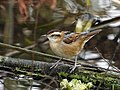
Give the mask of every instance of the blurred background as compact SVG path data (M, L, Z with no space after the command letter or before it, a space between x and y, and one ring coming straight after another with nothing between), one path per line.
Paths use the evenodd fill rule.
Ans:
M103 24L103 22L117 17L120 17L120 0L0 0L0 42L5 44L12 45L19 47L26 48L40 52L48 53L49 54L53 54L49 47L47 38L45 36L46 33L52 29L56 28L64 31L68 31L80 33L88 30L91 29L100 24ZM97 35L89 41L87 43L83 51L79 56L81 62L89 63L90 64L105 68L107 68L110 66L111 69L116 69L114 68L120 69L120 19L119 21L115 20L117 21L112 23L106 22L109 24L105 24L102 28L102 32ZM8 73L4 71L0 71L1 80L0 89L1 90L41 90L40 87L33 87L27 86L26 88L27 83L30 83L30 80L24 80L22 76L20 76L19 81L8 78L3 79L3 76L8 76ZM19 51L16 51L15 49L4 47L0 45L0 55L5 56L24 59L30 59L41 60L44 58L40 56L38 56L33 57L31 54L29 54ZM40 83L38 82L34 82L35 85L40 85ZM111 67L108 63L108 62L112 64ZM50 59L46 59L47 62ZM5 85L2 84L4 81ZM28 76L27 79L29 79ZM7 85L7 87L4 86Z

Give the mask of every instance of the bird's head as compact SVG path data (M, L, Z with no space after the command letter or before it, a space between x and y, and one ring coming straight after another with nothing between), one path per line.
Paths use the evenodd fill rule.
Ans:
M64 36L64 32L63 31L53 30L47 33L47 38L48 38L50 42L58 42L62 41Z

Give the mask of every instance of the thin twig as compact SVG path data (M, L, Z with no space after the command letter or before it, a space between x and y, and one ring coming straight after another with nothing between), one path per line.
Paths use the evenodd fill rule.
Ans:
M41 81L35 81L44 85L45 85L45 86L50 88L52 89L54 88L47 83L45 83Z
M99 54L103 59L106 63L107 62L109 66L108 66L107 70L106 70L102 81L100 81L99 86L98 84L97 90L99 90L99 89L101 85L103 81L104 83L104 79L108 71L110 66L111 66L115 69L118 70L120 69L118 69L112 65L112 64L107 61L99 51L96 46L95 48ZM120 45L118 43L118 46L116 48L112 58L111 61L112 63L113 58L114 58L117 51Z
M16 50L13 51L5 54L5 56L10 57L8 56L13 56L13 55L21 53L20 51ZM31 49L37 45L35 44L25 47L25 49Z
M54 58L59 59L60 57L48 54L40 52L34 51L35 50L30 50L28 49L15 46L3 43L0 42L0 46L9 48L14 49L20 51L22 51L28 53L33 53L39 55L50 57Z
M120 72L120 70L118 69L105 59L98 49L97 48L96 46L95 48L99 54L103 59L104 61L108 63L108 65L112 66L114 69Z
M38 19L39 11L37 8L36 16L35 19L36 17L35 23L33 36L35 42L36 44L36 38L37 40L36 36L36 32L38 23ZM35 57L35 53L32 53L32 72L34 72L34 63ZM32 50L34 49L33 47Z
M45 56L46 57L50 57L56 59L60 59L62 58L57 56L44 53L32 50L30 50L26 48L19 47L7 44L3 43L0 42L0 46L13 49L24 52L31 54L33 54L33 53L37 55ZM64 58L61 60L74 63L74 60L71 60L69 59Z
M105 62L107 62L109 66L108 67L104 74L104 75L98 86L96 90L100 90L99 89L101 85L104 81L105 76L106 76L108 71L111 64L104 58L97 48L96 46L95 48L98 52Z
M112 57L110 61L112 62L116 54L119 49L120 45L120 43L119 43L116 48Z
M115 23L120 21L120 16L113 18L109 20L104 21L97 25L91 28L90 31L91 31L103 28L109 25L110 24Z

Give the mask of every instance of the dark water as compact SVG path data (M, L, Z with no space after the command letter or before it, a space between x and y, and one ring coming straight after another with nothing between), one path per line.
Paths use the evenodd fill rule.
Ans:
M5 77L1 79L0 80L1 84L0 82L0 90L44 90L42 89L41 88L41 84L38 83L33 80L28 78L29 79L23 78L19 78L15 79L14 77L14 79L9 77Z

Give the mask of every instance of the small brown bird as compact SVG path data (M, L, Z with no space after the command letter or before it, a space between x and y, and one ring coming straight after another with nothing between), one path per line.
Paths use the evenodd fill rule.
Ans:
M87 33L80 34L76 33L72 33L67 35L65 35L65 31L51 30L53 31L48 32L47 37L48 37L51 50L57 55L64 58L68 58L70 59L75 58L75 65L71 72L76 68L77 58L78 54L80 53L84 46L86 42L90 39L95 35L101 31L102 30L98 30Z

